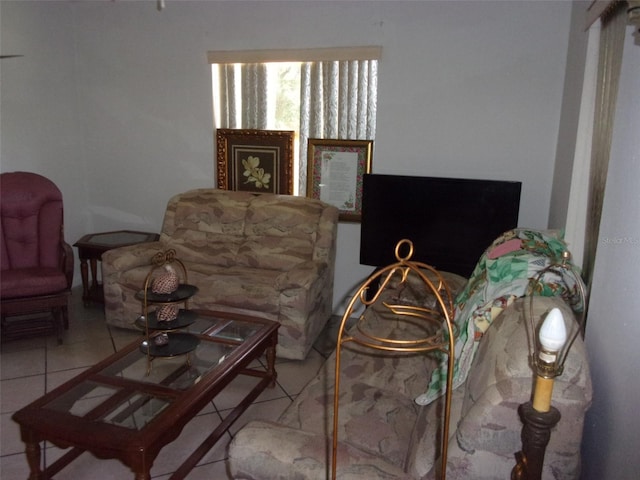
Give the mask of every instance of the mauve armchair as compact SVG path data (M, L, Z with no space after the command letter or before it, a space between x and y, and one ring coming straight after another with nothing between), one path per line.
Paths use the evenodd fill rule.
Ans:
M0 241L1 259L0 290L2 329L3 338L50 331L52 319L59 343L62 343L62 331L68 328L68 303L73 277L73 254L70 246L64 241L63 224L63 201L61 192L53 182L38 174L26 172L0 173ZM46 312L52 313L43 323L43 316L34 315Z

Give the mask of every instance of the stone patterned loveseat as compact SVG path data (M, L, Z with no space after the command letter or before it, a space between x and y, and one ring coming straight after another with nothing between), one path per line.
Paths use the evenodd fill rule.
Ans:
M197 189L174 196L168 202L159 241L112 249L103 255L102 260L106 321L111 325L134 329L133 323L141 312L141 302L135 298L135 293L140 290L151 267L150 261L155 253L173 248L187 269L189 283L199 286L199 292L189 301L189 307L251 314L280 322L277 355L292 359L304 359L331 315L338 215L337 209L317 200L303 197L230 191L215 189Z
M530 275L527 268L542 268L547 261L545 256L513 251L505 255L506 264L497 261L491 265L481 262L469 281L450 274L443 274L456 298L456 324L463 328L467 319L474 318L471 342L476 348L466 379L454 390L448 451L447 478L463 480L508 479L515 462L515 453L520 450L522 425L517 412L518 406L530 399L533 375L528 363L528 342L523 320L531 305L529 297L517 296L509 286ZM444 397L439 397L421 406L429 379L438 362L432 357L423 355L401 356L394 354L367 353L346 344L342 349L337 476L340 480L405 479L439 479L439 447ZM229 469L235 479L309 479L326 480L330 477L335 353L327 361L315 379L310 382L276 422L254 420L243 427L235 436L229 451ZM545 459L544 479L578 479L580 471L580 448L584 416L590 404L592 392L586 353L582 340L578 338L569 354L563 375L556 379L552 404L561 411L562 418L553 431ZM392 289L384 292L379 301L364 312L368 323L380 329L381 336L403 327L386 314L381 302L398 303L396 299L406 297L401 303L416 304L409 288L400 293ZM560 308L567 323L574 322L572 310L561 296L533 296L533 316L540 318L553 307ZM474 303L475 292L501 292L497 297ZM466 319L462 319L465 305L479 304ZM528 240L514 238L498 242L503 249L506 242L513 240L526 244ZM478 328L487 317L489 312L491 323ZM428 305L428 299L420 299L421 304Z

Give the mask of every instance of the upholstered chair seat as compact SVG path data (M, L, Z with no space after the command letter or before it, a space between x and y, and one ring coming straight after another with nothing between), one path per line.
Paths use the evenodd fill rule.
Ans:
M43 330L42 316L20 322L10 321L10 317L22 317L42 313L50 313L60 343L62 340L62 328L68 328L68 302L73 276L73 256L71 248L64 240L63 227L63 205L62 194L56 185L48 179L38 174L26 172L12 172L0 174L1 221L0 226L1 258L0 290L3 337L33 333Z

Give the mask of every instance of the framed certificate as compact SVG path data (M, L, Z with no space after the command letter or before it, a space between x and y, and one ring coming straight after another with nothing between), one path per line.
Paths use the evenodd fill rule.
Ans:
M340 220L354 222L359 222L361 218L362 206L362 188L364 175L371 172L373 140L344 140L322 139L308 139L308 155L307 196L321 200L338 208L340 213Z

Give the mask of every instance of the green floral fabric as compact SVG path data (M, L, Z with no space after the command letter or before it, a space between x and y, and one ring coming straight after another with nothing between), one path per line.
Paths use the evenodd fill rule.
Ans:
M568 300L576 312L581 310L581 305L576 304L578 297L575 279L548 273L532 290L531 279L535 278L541 270L552 264L560 264L567 246L562 237L556 232L547 232L523 229L514 229L505 233L494 241L482 255L465 288L455 299L455 321L460 333L455 343L454 389L462 385L465 381L480 340L495 317L518 298L530 294L549 296L561 296ZM446 386L447 366L446 358L443 358L439 367L433 372L427 392L417 397L416 402L422 405L428 404L444 394Z

